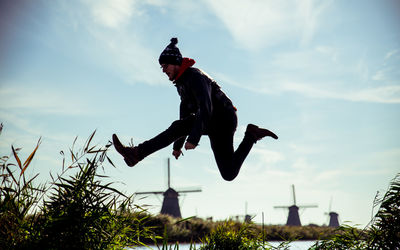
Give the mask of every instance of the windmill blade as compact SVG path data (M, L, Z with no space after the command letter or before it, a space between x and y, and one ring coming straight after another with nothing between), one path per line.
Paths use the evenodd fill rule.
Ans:
M146 192L136 192L133 194L139 195L152 194L159 195L157 194L162 194L165 192L163 191L150 191Z
M168 190L171 186L170 185L170 158L168 158L167 163L168 178Z
M287 209L290 207L288 206L275 206L273 207L277 209L281 209L284 208L282 209Z
M305 205L297 206L300 208L318 208L318 205L314 204L309 204L311 205Z
M198 189L188 189L176 191L179 193L185 193L198 192L202 192L201 188L196 188Z
M328 212L324 213L325 214L327 219L326 220L326 225L329 225L330 218L330 214L332 210L331 211L332 201L332 197L331 195L328 209Z
M292 184L292 188L293 200L293 204L296 205L296 199L295 192L295 188L294 184Z

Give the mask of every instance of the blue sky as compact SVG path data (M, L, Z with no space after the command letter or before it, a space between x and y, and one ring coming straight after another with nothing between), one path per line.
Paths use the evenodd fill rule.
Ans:
M159 68L158 57L172 37L178 37L181 54L196 59L196 66L206 71L219 83L238 108L239 124L235 140L240 143L247 123L255 123L278 133L279 140L266 139L258 142L245 162L239 175L233 182L225 182L219 175L207 137L202 137L198 149L187 152L177 161L171 158L172 186L176 188L201 187L204 191L181 197L182 214L186 217L194 215L223 219L244 213L246 204L255 221L260 222L263 211L266 224L285 224L287 211L274 209L275 205L292 205L291 184L296 185L297 204L319 204L318 208L300 209L302 224L324 224L331 199L333 211L338 212L341 222L364 227L371 219L373 201L377 191L384 192L392 178L399 172L400 152L400 14L400 1L230 1L226 0L178 1L149 0L145 1L114 0L110 1L14 1L0 0L0 121L5 125L0 140L0 155L9 155L11 145L22 148L21 157L27 156L41 136L42 142L30 173L39 172L41 180L48 180L50 171L55 174L62 166L61 150L67 151L77 135L80 146L96 128L95 144L105 145L116 132L124 143L139 143L166 129L178 116L179 98L173 86ZM128 168L113 149L109 154L118 167L104 170L121 190L127 192L162 190L166 187L166 159L171 156L172 146L151 155L133 168ZM151 197L137 200L138 204L149 204L151 213L160 211L161 198Z

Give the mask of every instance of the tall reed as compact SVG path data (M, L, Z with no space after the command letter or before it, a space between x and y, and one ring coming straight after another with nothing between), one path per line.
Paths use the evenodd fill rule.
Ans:
M31 178L27 178L26 171L39 147L41 140L39 139L36 147L23 164L19 156L20 148L11 147L12 152L10 156L4 156L0 158L1 183L0 198L0 249L119 249L132 245L144 245L142 239L155 237L150 227L142 226L142 221L144 210L134 205L131 196L127 196L112 187L113 183L102 183L107 176L97 174L106 161L113 166L115 166L107 155L108 148L113 144L109 143L103 147L92 146L91 143L96 131L90 135L80 150L73 149L78 138L75 138L73 145L69 150L70 158L64 158L60 173L55 178L51 176L52 181L48 184L42 184L36 185L34 181L38 174ZM71 159L70 163L66 165L67 159ZM9 161L13 158L15 163ZM68 172L73 174L67 176Z
M25 161L21 161L18 155L21 149L11 146L11 151L10 155L0 157L0 176L1 180L0 193L0 249L11 249L24 246L26 239L30 237L36 211L33 209L39 204L41 196L45 189L44 185L35 185L34 182L38 174L31 178L27 177L25 173L26 170L29 166L40 144L41 140L39 139L35 148ZM11 158L15 160L15 162L10 162Z

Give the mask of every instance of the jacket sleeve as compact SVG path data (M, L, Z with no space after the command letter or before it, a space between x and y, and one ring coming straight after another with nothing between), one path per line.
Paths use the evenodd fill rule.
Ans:
M186 136L183 136L174 142L173 146L173 150L177 150L177 151L181 150L186 139ZM180 119L183 119L189 115L190 115L190 113L186 107L184 101L181 101L180 106Z
M193 128L188 137L187 141L195 145L198 145L200 138L206 129L209 123L211 116L212 112L211 89L211 85L208 83L207 78L200 73L194 73L190 80L190 88L191 92L195 99L198 108L195 116L195 120Z

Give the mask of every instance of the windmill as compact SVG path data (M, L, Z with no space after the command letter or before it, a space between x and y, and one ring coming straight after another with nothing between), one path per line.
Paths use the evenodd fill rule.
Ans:
M245 207L245 213L244 220L246 223L250 223L252 219L254 216L255 215L252 215L248 214L248 204L246 200Z
M238 215L234 216L234 219L237 221L243 220L244 222L249 223L253 220L252 219L257 215L252 214L248 214L248 204L246 200L245 205L245 211L244 215Z
M274 208L280 208L289 209L289 212L286 225L291 226L301 226L301 224L299 214L298 212L299 208L315 208L319 206L315 205L307 205L297 206L296 204L295 187L296 186L292 185L293 205L289 206L274 206Z
M335 228L340 226L338 219L338 213L332 211L331 207L332 205L332 197L329 204L329 212L324 214L329 215L329 222L328 226L331 227L335 227Z
M195 189L187 190L176 191L175 189L171 188L170 181L170 160L168 157L168 187L166 191L158 191L138 192L134 193L137 195L142 195L151 194L160 195L162 194L164 198L163 199L162 207L160 213L170 215L174 217L181 218L181 214L178 197L180 193L200 192L203 191L199 188Z

